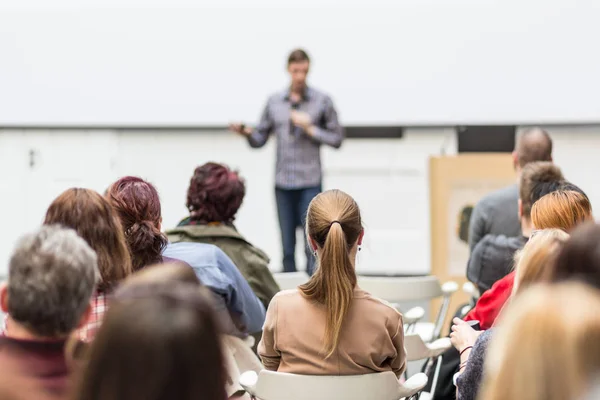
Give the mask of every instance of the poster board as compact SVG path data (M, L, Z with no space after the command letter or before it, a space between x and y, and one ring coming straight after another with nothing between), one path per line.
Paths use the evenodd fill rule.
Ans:
M450 320L459 306L468 302L469 298L462 290L462 286L466 281L466 268L469 256L469 250L467 240L469 210L483 197L493 191L515 183L517 178L513 166L511 155L506 153L471 153L452 156L432 157L429 162L431 233L431 273L439 278L441 283L451 280L459 283L459 290L453 297L442 333L447 332ZM437 300L432 303L432 315L437 315L441 302Z

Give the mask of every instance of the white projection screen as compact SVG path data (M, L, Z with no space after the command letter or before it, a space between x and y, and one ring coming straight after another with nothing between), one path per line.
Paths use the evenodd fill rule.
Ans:
M471 1L425 0L316 0L294 1L277 0L117 1L0 0L0 126L222 126L233 120L256 121L269 94L287 85L285 63L288 52L297 46L307 49L313 60L309 83L330 93L345 125L407 125L557 123L580 123L600 121L600 57L598 50L600 7L596 1L475 0Z

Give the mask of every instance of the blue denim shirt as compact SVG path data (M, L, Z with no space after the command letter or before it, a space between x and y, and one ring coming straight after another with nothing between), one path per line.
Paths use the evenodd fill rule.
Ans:
M261 331L265 318L265 309L263 305L253 292L245 279L231 260L221 249L216 246L209 244L185 242L169 243L162 255L183 261L191 266L202 283L222 299L237 325L245 333L255 333Z

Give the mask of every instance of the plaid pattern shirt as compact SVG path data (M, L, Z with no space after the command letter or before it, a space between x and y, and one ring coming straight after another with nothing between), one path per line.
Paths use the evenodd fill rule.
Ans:
M338 120L337 113L330 97L323 93L307 86L302 102L295 106L297 110L309 113L316 130L315 135L311 137L299 128L292 127L290 117L292 106L289 94L289 89L271 96L262 114L260 121L248 139L250 146L255 148L262 147L267 141L270 135L275 134L277 142L275 186L282 189L297 189L320 186L322 179L320 148L322 143L336 148L340 147L345 134L343 129Z
M98 293L92 300L92 311L88 320L84 326L77 331L80 340L87 342L92 341L96 334L102 322L105 313L108 308L106 294L102 293Z

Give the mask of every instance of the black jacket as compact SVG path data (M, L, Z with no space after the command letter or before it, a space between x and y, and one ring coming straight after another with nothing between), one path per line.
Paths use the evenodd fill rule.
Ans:
M468 262L467 271L467 278L476 285L481 293L491 288L494 283L512 271L514 262L514 253L525 245L527 238L522 236L514 237L509 237L502 235L497 235L487 234L475 247Z

